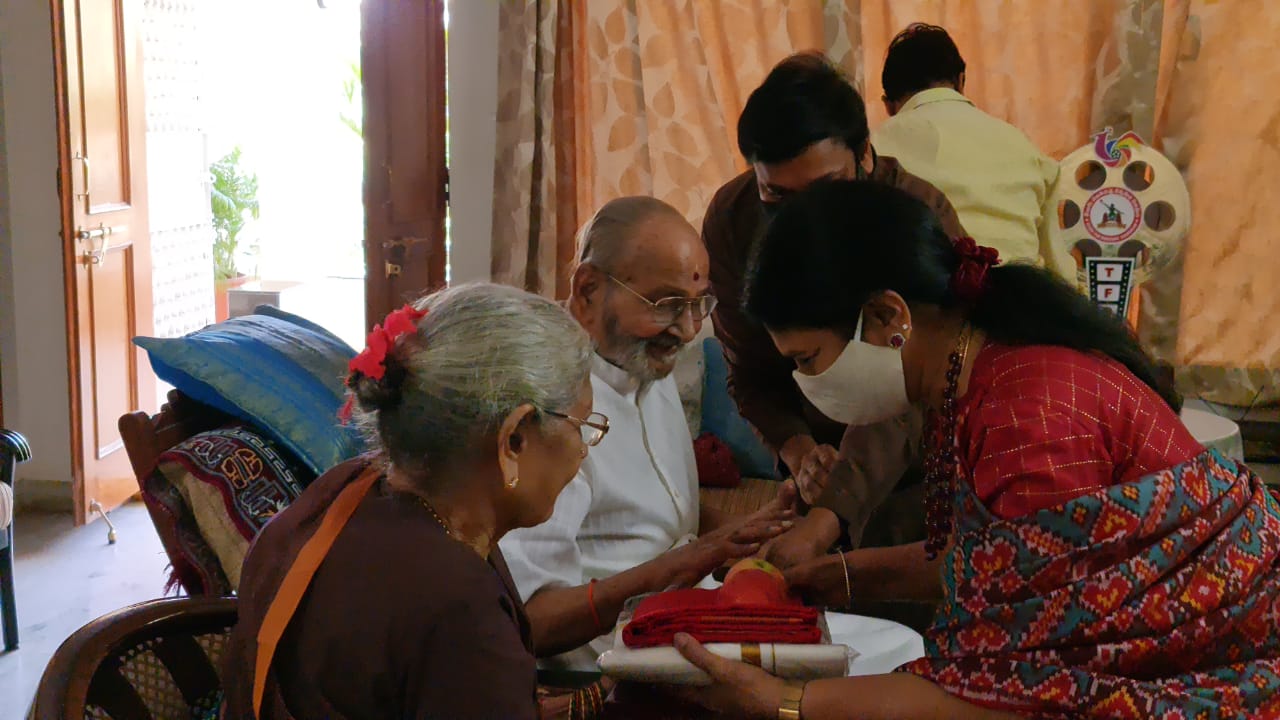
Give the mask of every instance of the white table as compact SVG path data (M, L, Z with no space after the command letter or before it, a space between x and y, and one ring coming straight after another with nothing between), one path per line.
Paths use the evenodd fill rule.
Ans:
M888 673L901 665L924 656L923 636L906 626L887 620L857 615L832 612L826 612L826 619L833 643L846 645L858 653L849 666L849 676L856 676Z
M1208 449L1216 449L1225 456L1239 462L1244 462L1243 443L1239 427L1236 423L1224 417L1208 411L1184 407L1181 413L1181 419L1194 438Z

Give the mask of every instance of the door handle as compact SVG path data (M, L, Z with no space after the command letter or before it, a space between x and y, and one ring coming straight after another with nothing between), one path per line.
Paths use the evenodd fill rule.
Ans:
M385 252L384 265L384 273L386 278L398 277L402 274L408 248L412 246L429 243L431 239L422 237L394 237L388 241L384 241L381 245Z
M106 226L101 224L96 228L85 229L83 228L78 229L77 236L78 239L84 241L101 239L111 235L123 233L128 228L125 226Z
M74 194L75 198L84 198L88 205L90 194L89 186L90 178L90 166L88 157L79 151L76 151L71 159L80 161L82 165L82 176L83 182L82 186L83 192Z
M95 228L78 228L76 239L90 243L90 248L83 253L82 257L88 265L101 265L109 248L109 237L113 234L121 233L127 230L127 226L113 226L109 227L102 224Z

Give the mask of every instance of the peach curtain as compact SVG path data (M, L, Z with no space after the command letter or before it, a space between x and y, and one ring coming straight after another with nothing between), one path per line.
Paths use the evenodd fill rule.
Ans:
M580 179L592 174L584 156L588 147L579 141L588 120L579 77L583 69L581 4L570 0L532 0L499 3L498 98L496 123L492 276L495 281L518 286L552 297L565 297L573 264L573 238L582 217Z
M856 12L845 2L753 0L514 0L500 3L497 135L492 269L494 279L555 297L565 296L577 229L602 202L626 194L652 194L672 204L698 225L714 190L745 166L736 149L735 123L747 96L777 60L799 48L822 48L860 80Z
M1142 301L1143 338L1162 357L1173 359L1175 342L1182 361L1192 364L1280 367L1280 333L1266 331L1280 314L1280 290L1267 281L1280 264L1280 250L1269 230L1280 211L1260 201L1275 183L1249 181L1275 175L1280 107L1274 93L1280 58L1266 49L1280 20L1254 3L1202 0L1083 0L1069 4L991 0L594 0L574 3L530 0L503 4L502 68L519 67L523 74L501 73L494 267L529 268L525 275L552 276L564 269L540 265L572 256L573 232L600 203L623 194L651 194L668 201L697 225L714 190L743 167L735 139L736 119L748 95L777 60L800 49L821 49L847 70L866 98L872 127L884 119L879 74L887 44L894 34L913 21L947 26L968 62L966 93L983 109L1022 128L1047 153L1058 158L1082 145L1101 127L1135 131L1167 152L1191 185L1196 227L1187 245L1185 288L1180 263L1152 281ZM571 144L573 159L556 166L555 192L531 193L525 175L538 142L551 144L542 150L544 176L557 139ZM540 97L570 100L537 103L529 85L533 41L559 43L541 46ZM537 242L529 243L531 223L520 219L542 213ZM547 68L563 71L565 55L572 56L572 71L546 78ZM554 23L531 23L534 11L557 16ZM1211 292L1230 276L1238 293Z
M1280 30L1280 15L1265 3L1170 0L1164 13L1165 43L1162 54L1157 130L1166 154L1186 177L1195 217L1183 258L1180 321L1176 337L1179 360L1191 366L1183 375L1188 392L1236 405L1273 404L1280 400L1280 285L1275 279L1280 272L1280 208L1271 195L1280 184L1280 60L1272 47Z
M715 189L745 166L736 149L736 122L748 95L776 61L800 48L821 48L856 72L854 45L848 33L850 15L842 3L763 0L665 0L658 2L635 0L628 2L586 2L588 73L582 91L588 98L590 137L595 173L582 181L589 183L593 205L619 195L653 194L684 212L691 222L698 224Z

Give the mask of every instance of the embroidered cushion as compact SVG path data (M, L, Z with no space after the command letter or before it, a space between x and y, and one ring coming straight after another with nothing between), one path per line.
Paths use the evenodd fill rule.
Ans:
M739 413L737 405L728 392L728 369L721 345L715 337L704 341L704 360L706 369L702 397L702 414L701 431L713 434L728 446L743 476L770 479L779 479L775 455L764 443L755 430Z
M191 509L179 490L171 481L167 473L158 466L141 483L141 494L170 562L170 575L165 587L166 593L178 587L191 596L228 596L235 590L222 571L218 557L202 534Z
M289 505L316 476L291 453L239 422L218 429L198 434L163 453L158 460L158 470L176 488L190 509L201 536L217 558L219 567L232 588L238 587L243 559L253 539L274 515Z
M257 314L234 318L179 338L168 339L139 337L133 341L147 352L157 376L193 399L248 422L294 454L316 475L360 453L364 446L356 430L340 425L336 415L345 398L344 383L348 363L356 352L331 333L310 322L273 308L259 308Z

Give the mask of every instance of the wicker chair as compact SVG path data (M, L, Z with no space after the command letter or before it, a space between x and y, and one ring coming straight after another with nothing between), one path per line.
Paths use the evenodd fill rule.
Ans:
M229 632L237 618L235 598L201 598L158 599L116 611L84 626L63 643L46 667L28 717L34 720L77 720L107 718L137 720L187 720L214 716L222 695L220 677L222 655Z

